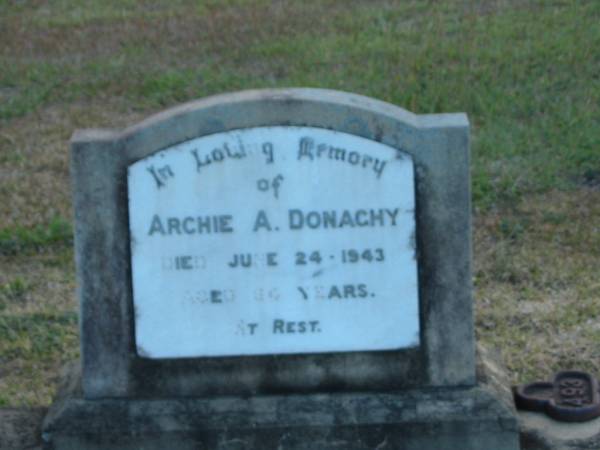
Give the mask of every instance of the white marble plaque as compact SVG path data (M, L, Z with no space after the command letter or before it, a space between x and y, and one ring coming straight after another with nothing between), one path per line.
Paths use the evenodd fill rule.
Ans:
M415 257L415 204L413 163L411 157L389 146L352 135L318 128L281 126L244 129L201 137L167 148L128 167L129 212L136 342L140 357L169 358L391 350L419 345L419 326L417 265Z

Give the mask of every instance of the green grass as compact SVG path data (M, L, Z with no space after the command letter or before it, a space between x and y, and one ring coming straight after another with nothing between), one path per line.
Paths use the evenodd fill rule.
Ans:
M53 90L60 85L60 68L55 65L43 63L29 64L20 67L10 64L10 61L0 59L0 89L9 93L6 100L0 104L0 119L9 119L25 115L45 105L53 96Z
M0 55L0 89L13 91L7 102L0 103L0 120L28 115L52 103L82 101L99 96L125 96L134 109L154 110L214 93L251 87L296 86L318 86L357 92L383 99L418 113L467 111L473 125L474 203L479 209L517 200L525 193L543 191L555 186L568 188L579 182L597 182L600 162L600 110L600 28L596 26L600 17L600 2L576 1L548 5L544 2L516 3L488 14L478 13L475 2L353 2L348 9L333 1L303 6L283 3L292 18L269 18L269 2L232 1L219 5L211 1L194 4L187 2L144 4L137 2L79 2L72 0L25 10L18 4L3 6L8 13L18 11L35 31L53 30L57 39L71 30L100 25L124 37L111 54L85 55L85 48L50 49L48 59ZM196 43L161 43L160 37L150 31L170 17L179 28L190 29L179 37ZM206 28L215 12L220 13L217 25ZM145 20L140 36L132 20ZM329 14L325 21L316 14ZM83 32L83 42L92 38ZM247 24L253 19L265 22Z
M15 359L55 358L62 353L65 340L73 338L76 333L77 315L73 312L65 313L37 313L29 315L11 316L0 317L0 341L2 341L2 357L5 363Z
M77 314L70 311L61 313L55 312L13 315L0 315L0 365L7 370L0 382L0 406L29 405L44 405L50 402L54 394L57 370L64 363L78 356ZM53 374L49 381L48 373Z
M21 277L17 277L10 282L0 285L0 311L4 310L8 303L12 303L19 302L23 301L26 293L29 289L28 282Z
M51 247L71 245L73 233L71 224L62 218L56 217L47 224L35 226L30 228L18 226L8 228L0 229L0 255L12 255L39 252Z

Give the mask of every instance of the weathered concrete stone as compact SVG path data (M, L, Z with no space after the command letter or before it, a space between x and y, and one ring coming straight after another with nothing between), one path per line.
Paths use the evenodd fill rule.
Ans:
M471 255L469 157L469 125L465 114L415 115L398 107L358 95L318 89L281 89L243 92L212 97L171 109L123 131L94 130L76 132L72 140L72 163L75 221L75 237L83 371L83 393L88 398L121 397L153 397L273 394L285 392L328 392L397 389L412 387L457 386L474 385L475 377L471 284ZM410 155L415 165L416 212L421 343L420 347L394 351L154 360L137 356L135 347L127 200L127 167L136 161L180 142L213 133L250 127L280 125L308 126L336 130L383 143Z
M489 364L482 362L478 371L479 385L468 387L413 389L403 391L387 392L287 395L174 399L85 399L82 395L79 370L72 370L69 380L45 421L43 435L47 449L67 450L134 449L206 450L245 449L328 449L359 450L366 449L427 450L518 450L518 427L508 388L498 384L497 373L489 373Z
M7 408L5 409L0 409L0 449L14 450L23 449L34 450L41 449L41 426L42 420L46 412L46 408Z

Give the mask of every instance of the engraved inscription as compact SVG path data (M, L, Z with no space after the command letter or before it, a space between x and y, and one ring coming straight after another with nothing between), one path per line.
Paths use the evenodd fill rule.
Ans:
M132 164L128 180L132 267L133 294L136 311L136 341L145 351L144 358L166 358L388 350L420 345L415 237L414 171L411 157L397 158L398 150L360 137L324 129L285 126L252 128L210 135L179 144Z

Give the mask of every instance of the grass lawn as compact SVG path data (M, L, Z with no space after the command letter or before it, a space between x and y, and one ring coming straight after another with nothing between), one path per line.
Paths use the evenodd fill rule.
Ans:
M124 127L160 110L197 97L247 88L302 86L338 89L376 97L418 113L466 111L472 124L472 158L476 323L478 339L500 350L515 383L546 378L557 369L582 368L600 375L600 2L596 0L309 0L305 1L227 0L153 0L77 0L33 1L0 0L0 406L44 406L51 401L61 365L78 354L77 308L72 250L68 139L76 128Z

